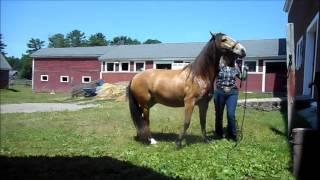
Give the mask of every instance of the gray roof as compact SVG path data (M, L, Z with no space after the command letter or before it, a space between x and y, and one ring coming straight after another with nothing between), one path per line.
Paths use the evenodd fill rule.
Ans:
M30 56L35 57L40 57L44 58L46 57L51 58L58 57L56 58L63 57L99 57L104 54L105 54L108 48L107 46L97 46L95 47L80 47L60 48L43 48L35 52Z
M41 49L31 55L34 57L97 57L101 60L119 60L142 59L159 60L169 58L195 58L200 52L206 43L201 42L199 43L170 43L152 44L130 45L107 46L93 47L62 48L49 48ZM285 39L269 39L265 40L246 40L240 41L245 47L247 50L247 57L275 57L284 56L286 52Z
M193 58L197 56L206 43L163 43L159 44L153 44L131 45L127 45L111 46L107 52L107 53L98 58L101 60L122 59L150 59L173 58Z
M12 68L5 58L2 54L1 52L0 55L0 70L11 70Z

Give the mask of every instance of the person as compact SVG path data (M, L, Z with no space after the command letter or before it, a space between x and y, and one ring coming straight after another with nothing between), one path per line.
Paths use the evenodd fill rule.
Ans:
M217 77L216 83L216 87L214 91L214 98L216 118L215 123L215 133L218 138L223 138L223 114L225 106L227 107L227 137L234 141L238 141L235 114L237 103L239 91L236 82L236 77L242 81L247 79L247 72L248 68L245 66L243 71L241 71L239 66L235 60L236 58L232 56L222 56L219 63L219 71Z

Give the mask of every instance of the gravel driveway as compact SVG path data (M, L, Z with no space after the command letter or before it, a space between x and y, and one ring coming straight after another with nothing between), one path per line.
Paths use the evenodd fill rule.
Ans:
M0 105L0 112L3 113L14 113L23 112L28 113L37 112L41 112L60 111L66 111L64 110L72 111L76 111L85 108L96 107L99 105L91 104L84 104L86 105L71 103L24 103L20 104L6 104Z

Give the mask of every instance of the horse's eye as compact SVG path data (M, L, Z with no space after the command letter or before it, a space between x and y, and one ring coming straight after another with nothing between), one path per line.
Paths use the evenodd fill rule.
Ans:
M225 42L227 41L227 39L223 39L220 41Z

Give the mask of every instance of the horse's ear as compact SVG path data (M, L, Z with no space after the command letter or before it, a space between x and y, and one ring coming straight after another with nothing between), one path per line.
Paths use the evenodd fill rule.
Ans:
M210 39L215 40L215 34L213 34L210 30L210 33L212 37L212 38Z

